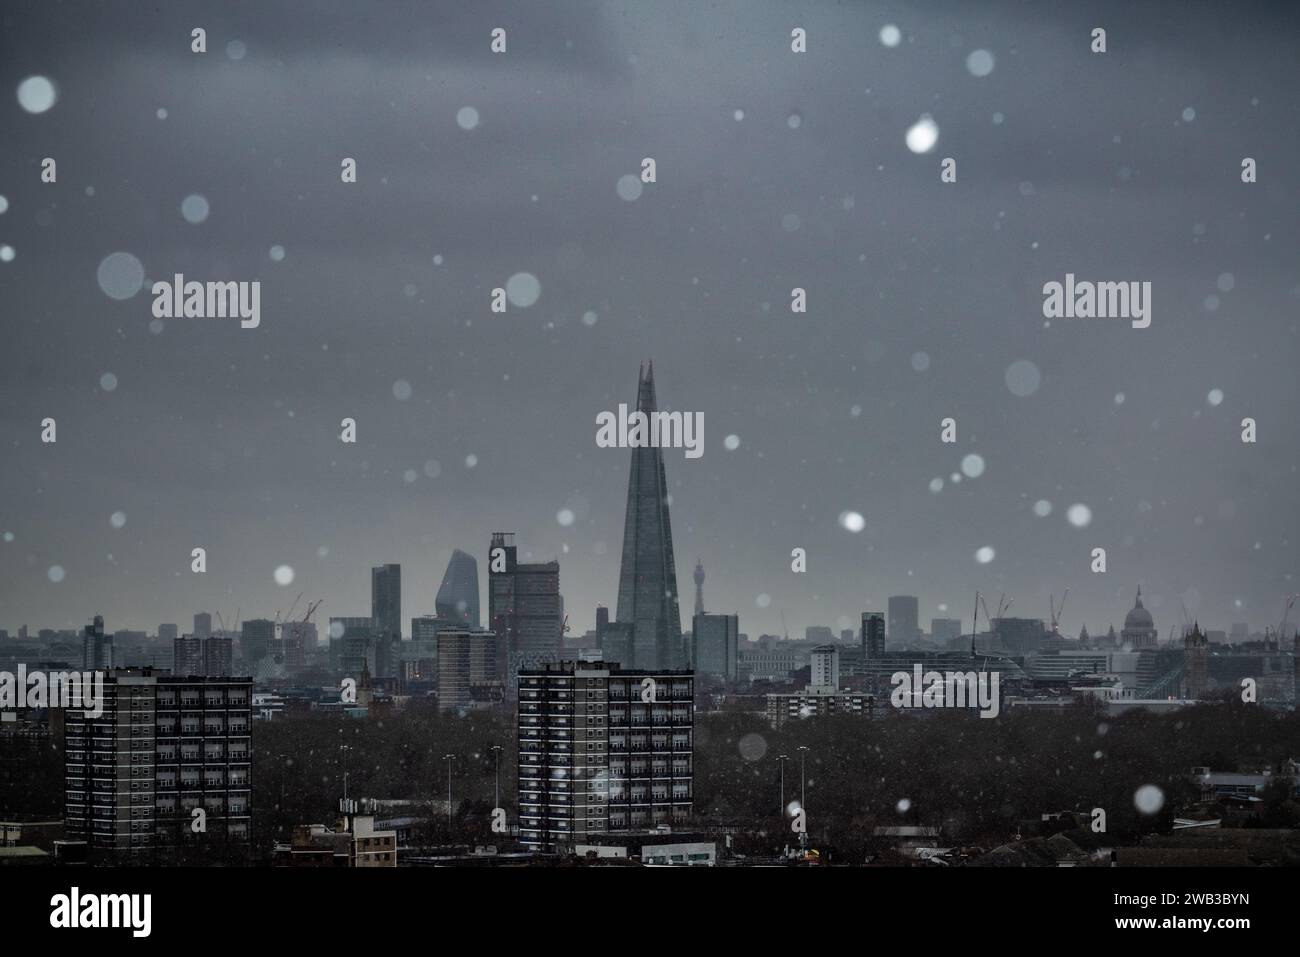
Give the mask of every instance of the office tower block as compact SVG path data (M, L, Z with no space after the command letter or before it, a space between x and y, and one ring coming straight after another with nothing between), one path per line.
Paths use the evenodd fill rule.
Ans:
M238 861L249 857L249 731L251 679L181 677L145 668L113 670L104 676L104 713L92 719L79 710L69 710L65 716L64 747L66 781L65 824L69 839L86 841L91 858L142 864L165 858L205 862ZM203 809L204 829L194 831L195 809Z
M826 644L813 648L810 654L810 690L838 691L840 666L838 645Z
M862 614L861 642L862 646L862 661L881 658L885 652L886 631L885 622L883 614L876 612L867 612Z
M855 634L851 627L847 629L841 629L840 636L840 640L842 644L850 645L854 643Z
M93 624L85 626L83 632L83 669L90 671L111 669L114 665L114 651L113 636L104 632L104 618L100 615L96 615L93 620Z
M683 645L669 507L670 492L667 485L661 448L646 445L633 448L630 464L616 621L633 624L633 650L636 667L672 668L684 663L685 651ZM637 410L649 419L658 412L652 364L639 372Z
M596 610L596 627L595 627L597 643L598 647L603 647L604 637L610 621L608 608L604 605L597 605Z
M329 658L331 671L344 676L356 678L361 674L363 660L372 676L376 674L377 662L375 657L376 645L375 641L376 625L373 619L368 617L330 617L329 622Z
M994 618L990 623L990 630L1003 650L1012 655L1026 655L1039 651L1048 634L1044 622L1040 619L1014 618Z
M173 662L172 673L178 676L202 676L207 674L204 656L204 639L190 635L177 638L173 641Z
M158 626L157 637L160 643L166 645L172 642L179 637L179 629L177 624L171 623L163 623Z
M479 585L477 561L473 556L456 548L451 557L435 600L435 609L438 617L459 627L478 629L480 624Z
M691 666L696 674L717 676L729 683L738 681L738 648L739 642L738 615L700 613L695 615L693 621Z
M934 642L945 645L961 638L961 619L939 618L932 618L930 627L931 638Z
M411 618L411 640L423 640L436 639L441 623L438 617L433 615L425 615Z
M317 646L317 629L315 623L308 621L291 621L281 624L281 648L283 656L283 663L287 669L299 669L305 666L308 652Z
M223 636L215 636L203 638L188 635L177 638L173 643L173 666L170 673L178 677L194 676L229 677L235 674L233 659L233 639Z
M212 634L212 615L209 613L198 613L194 615L193 636L197 638L205 638Z
M705 578L705 572L701 561L697 559L697 563L694 570L694 580L696 587L694 615L703 614L705 610L702 589Z
M375 622L376 634L381 637L401 636L401 567L398 563L372 567L372 617Z
M229 677L237 675L233 657L233 639L228 636L211 636L203 640L203 656L204 674L209 677Z
M911 642L915 640L919 633L919 603L916 596L890 596L888 600L888 637L895 643Z
M519 669L536 667L558 660L563 634L558 561L543 563L518 563L513 533L494 532L491 537L489 553L489 627L500 639L498 650L501 659L501 673L509 686L513 688Z
M253 674L258 664L274 652L275 633L275 621L268 619L252 619L242 622L240 640L240 655L247 673Z
M501 677L498 670L497 636L489 630L445 629L437 634L437 664L439 708L445 712L467 708L476 702L485 702L500 699Z
M830 627L826 626L806 626L805 631L805 640L809 642L815 642L819 644L824 644L834 642L834 633Z
M601 660L590 659L519 672L518 756L520 842L537 853L562 853L592 834L642 831L660 825L681 824L689 819L693 801L693 674L688 671L623 670Z

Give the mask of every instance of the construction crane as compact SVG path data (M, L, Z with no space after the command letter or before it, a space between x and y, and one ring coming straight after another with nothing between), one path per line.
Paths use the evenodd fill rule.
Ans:
M1285 631L1290 612L1297 599L1297 594L1287 597L1284 609L1284 613L1278 629L1279 652L1282 648L1281 642L1285 639Z
M302 592L299 592L289 609L284 615L284 619L286 623L292 620L293 611L294 611L303 594ZM278 609L274 620L277 625L281 623L280 611Z
M308 622L318 607L323 602L323 598L309 603L308 609L300 623L304 625Z
M1049 606L1051 610L1051 632L1054 634L1059 634L1059 622L1065 601L1068 596L1069 590L1067 587L1064 592L1060 605L1057 606L1054 599L1054 595L1049 596Z
M1012 599L1008 599L1004 592L999 601L996 616L990 613L986 602L981 593L977 592L977 599L979 604L983 606L990 628L992 628L994 620L1004 617L1006 612L1012 603Z

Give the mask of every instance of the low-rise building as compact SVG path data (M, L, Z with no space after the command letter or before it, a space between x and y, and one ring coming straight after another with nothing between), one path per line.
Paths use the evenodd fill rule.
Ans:
M320 823L295 827L290 844L279 844L274 848L273 865L281 867L397 867L397 830L380 830L375 827L375 816L356 812L365 807L366 801L340 801L342 813L333 830Z

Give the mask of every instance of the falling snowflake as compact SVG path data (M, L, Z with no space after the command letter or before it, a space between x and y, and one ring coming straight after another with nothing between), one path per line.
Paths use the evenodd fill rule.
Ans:
M138 258L129 252L119 251L107 256L100 262L96 277L99 286L104 293L115 300L126 300L136 295L142 287L145 279L144 267Z
M936 145L939 135L939 129L937 125L929 114L924 114L908 130L906 136L906 145L911 152L919 154L927 153Z
M1006 385L1013 395L1020 397L1027 397L1037 391L1041 382L1041 375L1037 366L1032 361L1022 359L1015 361L1008 366L1004 376Z
M1134 795L1134 803L1139 812L1150 817L1156 814L1164 807L1165 797L1164 793L1157 785L1147 784L1138 788Z
M633 202L639 199L643 190L642 180L634 174L625 174L616 181L616 191L620 198L628 202Z
M505 288L507 297L511 305L522 308L531 307L540 297L541 288L539 280L533 274L526 272L519 272L509 277Z
M184 219L191 224L200 224L206 221L210 213L210 206L208 201L204 196L197 194L190 194L181 202L181 212Z
M743 736L739 741L738 748L743 759L750 762L757 761L763 758L767 751L768 746L764 737L757 733L750 733Z
M844 511L840 515L838 520L840 525L847 530L855 534L861 532L865 527L865 519L861 514L855 511Z
M23 80L17 87L17 99L22 109L29 113L36 114L44 113L53 107L57 101L58 95L56 86L49 78L42 76L32 76Z
M1080 528L1086 527L1091 523L1092 517L1091 509L1087 505L1080 503L1075 503L1068 508L1067 513L1067 519L1071 525Z
M971 52L967 57L966 64L969 73L973 76L980 78L987 76L993 72L995 65L994 55L986 49L978 49Z

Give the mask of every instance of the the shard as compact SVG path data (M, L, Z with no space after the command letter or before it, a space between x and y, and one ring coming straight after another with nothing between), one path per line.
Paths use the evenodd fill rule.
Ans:
M636 668L669 668L684 666L684 659L676 573L669 512L668 492L661 448L639 446L633 448L629 475L624 534L616 619L630 630L632 659ZM649 416L657 411L653 366L639 371L637 410Z

